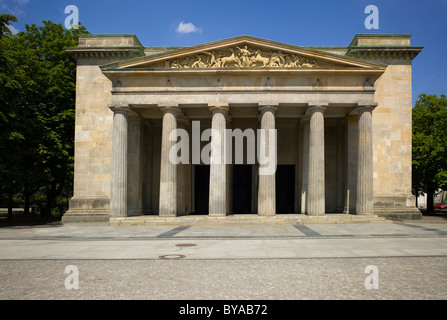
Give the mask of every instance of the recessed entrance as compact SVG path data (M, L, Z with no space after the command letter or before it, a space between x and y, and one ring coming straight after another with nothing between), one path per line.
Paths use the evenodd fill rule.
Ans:
M253 174L252 169L252 165L233 165L233 172L232 195L232 212L235 214L247 214L252 213L252 180Z
M295 213L295 165L277 165L276 178L276 213L280 214L283 213Z
M194 168L194 214L200 214L207 215L209 212L209 196L210 174L210 165L195 165Z

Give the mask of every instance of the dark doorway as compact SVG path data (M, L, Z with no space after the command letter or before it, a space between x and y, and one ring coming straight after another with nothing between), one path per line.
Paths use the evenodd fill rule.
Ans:
M195 165L194 168L194 214L200 214L207 215L209 212L209 199L210 165Z
M233 165L233 172L232 195L232 212L235 214L247 214L252 213L251 207L252 203L252 165Z
M295 213L295 165L278 165L276 173L276 212L280 214L281 213Z

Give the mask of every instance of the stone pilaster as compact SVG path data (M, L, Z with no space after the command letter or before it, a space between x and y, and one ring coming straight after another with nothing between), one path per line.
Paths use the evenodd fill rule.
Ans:
M177 117L179 113L179 107L162 107L161 109L163 113L162 128L161 163L160 168L160 186L159 209L159 216L177 216L177 165L171 162L169 155L171 149L175 144L176 142L169 139L171 132L177 128Z
M209 211L209 215L216 216L226 216L227 208L227 166L225 162L225 140L226 118L229 110L228 103L215 103L213 104L209 104L209 108L212 113L212 120L211 129L212 127L211 144L210 171Z
M126 107L110 107L114 113L113 120L112 156L111 177L111 189L110 212L110 216L127 216L127 202L128 180L128 115L129 109Z
M362 215L373 214L373 153L372 130L372 112L375 106L363 106L358 108L358 158L357 181L356 213Z
M258 215L267 216L276 214L276 173L265 175L259 175L258 205ZM275 162L276 166L276 151L277 153L276 141L270 141L269 130L275 130L275 113L278 107L270 106L263 106L259 108L261 114L260 118L261 122L261 128L264 132L265 142L264 147L261 141L260 148L265 147L264 154L270 157L272 152L274 152ZM264 166L272 165L270 164L264 165L260 162L260 169Z
M324 112L326 108L323 106L312 106L309 108L310 116L309 139L309 155L308 168L309 166L308 181L307 210L308 215L325 215L325 161L324 138Z

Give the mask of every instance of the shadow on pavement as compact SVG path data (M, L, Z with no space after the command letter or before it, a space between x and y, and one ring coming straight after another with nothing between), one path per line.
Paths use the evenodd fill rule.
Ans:
M38 215L33 215L31 214L27 215L20 213L13 213L13 219L8 219L7 214L2 213L0 216L0 228L5 227L27 227L46 226L44 227L53 226L62 226L60 219L52 217L42 217Z

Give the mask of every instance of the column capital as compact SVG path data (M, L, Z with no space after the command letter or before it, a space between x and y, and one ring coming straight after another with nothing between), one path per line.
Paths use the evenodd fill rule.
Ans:
M360 111L372 111L377 107L378 103L370 103L366 104L357 104L356 110L359 112Z
M129 106L127 105L116 106L114 105L108 105L109 109L115 113L117 113L128 114L131 110Z
M208 107L209 109L213 114L217 112L224 113L225 115L228 114L229 110L229 103L223 102L214 102L212 103L208 103Z
M278 107L277 105L269 104L258 104L258 109L261 113L262 114L269 111L275 114L278 109Z
M302 126L306 124L309 124L310 122L310 118L307 114L307 116L305 116L299 119L299 125Z
M177 124L179 127L183 127L185 128L190 126L190 120L187 116L182 114L177 119Z
M313 104L309 104L307 109L310 114L311 114L318 111L324 113L326 110L328 106L328 103L318 103Z
M179 106L177 105L167 105L165 106L159 106L160 110L164 113L163 114L167 113L171 113L175 115L176 116L182 113Z

